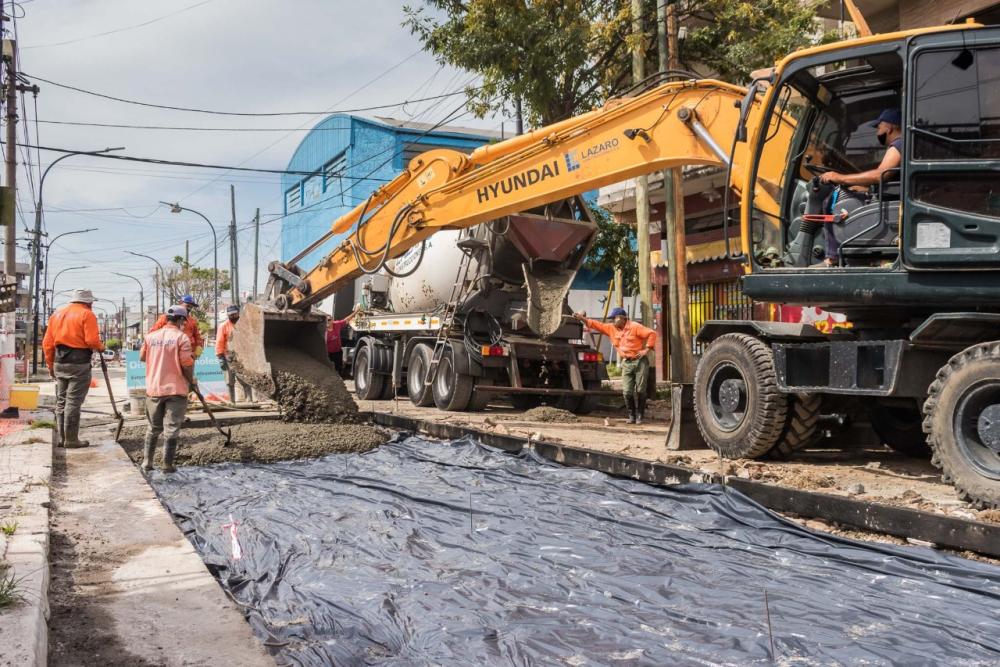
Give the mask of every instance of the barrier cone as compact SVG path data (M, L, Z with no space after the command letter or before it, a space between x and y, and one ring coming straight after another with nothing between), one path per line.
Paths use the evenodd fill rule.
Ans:
M98 385L97 380L92 378L90 382L90 388L96 388Z

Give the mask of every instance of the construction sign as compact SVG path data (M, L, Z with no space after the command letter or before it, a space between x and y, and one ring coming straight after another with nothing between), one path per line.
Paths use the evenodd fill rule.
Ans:
M195 376L206 400L212 402L229 402L230 398L225 379L225 373L222 369L219 359L215 356L213 351L209 354L203 353L201 357L195 361ZM125 355L127 387L128 391L145 389L145 363L139 360L139 351L133 350L126 350Z

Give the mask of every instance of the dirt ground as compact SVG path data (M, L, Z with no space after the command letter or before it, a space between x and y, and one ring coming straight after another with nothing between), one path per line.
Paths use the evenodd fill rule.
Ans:
M258 462L265 463L294 459L313 458L336 452L364 452L373 449L389 439L389 431L366 424L308 424L273 421L231 425L232 445L224 446L225 439L216 429L208 427L186 428L182 430L175 465L205 465L224 462ZM124 427L120 443L132 461L138 462L142 460L145 424L139 423ZM162 464L163 442L160 438L153 462L158 469Z
M969 504L958 499L954 489L941 481L940 473L926 460L907 457L881 445L823 445L803 450L787 461L723 460L701 443L678 451L667 451L665 445L669 416L669 401L650 401L647 416L642 425L626 425L624 410L606 409L579 418L575 424L533 420L527 412L517 411L498 398L486 411L475 413L443 412L433 407L417 408L404 397L387 401L364 401L359 404L360 411L378 411L472 427L497 433L526 437L692 468L707 472L720 473L768 482L776 485L853 497L862 500L940 513L955 517L1000 523L1000 512L993 510L978 511Z

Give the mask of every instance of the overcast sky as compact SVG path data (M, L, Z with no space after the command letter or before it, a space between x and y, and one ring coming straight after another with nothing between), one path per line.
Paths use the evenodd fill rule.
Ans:
M453 91L471 79L471 74L439 67L402 25L402 4L383 0L158 0L30 0L19 5L17 28L22 73L114 96L167 105L244 112L336 110L391 103ZM147 303L153 303L152 263L126 254L125 249L148 254L166 264L190 241L191 260L211 267L211 233L203 220L189 213L173 214L155 202L176 200L211 217L223 244L219 251L219 268L229 267L228 245L223 237L230 219L229 184L236 185L237 225L247 225L258 206L265 222L281 212L280 176L140 164L73 156L56 165L46 178L44 212L49 235L97 226L101 231L64 237L50 250L50 280L62 268L85 265L88 269L64 273L55 288L90 287L98 296L138 303L137 284L110 274L113 270L133 275L145 282ZM251 132L207 132L88 127L40 123L40 145L89 150L125 145L121 154L282 170L302 137L322 116L245 118L153 109L105 100L39 82L38 120L218 128L279 128L287 131ZM436 122L459 102L447 100L435 108L431 102L368 114ZM248 289L252 282L252 229L240 230L241 288ZM279 256L278 221L261 228L261 267ZM19 170L18 197L21 211L30 225L35 205L25 165ZM20 115L32 143L37 143L31 95ZM453 123L498 129L500 119L477 120L468 115ZM42 168L59 154L41 152ZM24 141L24 127L19 123L17 136ZM27 235L19 221L19 238Z

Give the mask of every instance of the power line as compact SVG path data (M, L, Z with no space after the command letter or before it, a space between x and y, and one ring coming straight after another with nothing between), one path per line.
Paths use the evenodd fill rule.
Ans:
M58 87L93 96L118 102L152 108L215 115L249 117L299 116L304 115L310 116L336 114L346 114L394 108L416 103L467 94L465 90L448 92L435 96L403 101L403 102L340 110L305 111L265 112L236 112L164 105L128 99L97 92L53 81L34 75L23 72L24 77Z
M191 162L110 154L97 154L78 150L19 143L16 146L56 152L86 155L96 158L163 165L202 168L261 173L298 175L303 176L310 176L318 174L320 170L306 171L265 169ZM338 177L351 180L358 180L353 177L338 174ZM385 179L372 179L376 180L387 180Z
M95 38L119 33L147 26L209 3L214 0L204 0L194 4L147 21L102 32L64 41L21 47L26 50L30 49L54 47L68 45Z
M248 128L226 127L181 126L121 124L78 121L64 121L40 120L36 122L46 124L90 127L98 127L124 129L188 131L199 132L294 132L298 131L313 132L347 131L351 128L339 127L322 128L318 127L278 128Z

